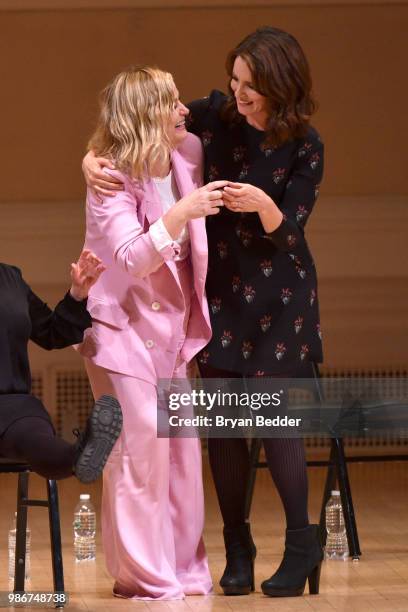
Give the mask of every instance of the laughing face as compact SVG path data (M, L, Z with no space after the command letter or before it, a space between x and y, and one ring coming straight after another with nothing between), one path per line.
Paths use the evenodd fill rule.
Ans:
M168 135L172 144L176 148L185 139L187 135L186 124L186 118L189 113L189 109L180 102L179 98L179 94L176 89L175 96L174 109L171 116L170 123L168 130Z
M245 60L241 57L237 56L234 63L232 72L230 85L236 100L238 112L245 117L248 123L259 130L264 130L266 126L268 117L268 102L267 97L256 91L250 68Z

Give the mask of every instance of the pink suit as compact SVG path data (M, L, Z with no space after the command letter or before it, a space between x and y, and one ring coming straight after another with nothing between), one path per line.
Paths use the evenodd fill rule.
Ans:
M88 190L86 218L87 222L85 246L102 259L107 268L91 291L87 306L94 322L79 350L84 357L94 394L111 393L121 402L124 419L123 431L105 467L102 512L102 533L107 567L116 580L114 589L117 594L144 599L180 599L186 594L207 594L212 587L202 536L204 518L200 440L157 438L157 380L184 377L187 362L207 343L211 335L207 303L204 290L208 256L204 218L188 222L191 251L188 260L174 261L180 248L175 241L158 249L150 235L150 228L162 215L160 198L152 181L139 182L114 170L124 183L124 190L101 202ZM189 133L181 147L172 153L172 168L181 198L201 185L202 147L198 138Z

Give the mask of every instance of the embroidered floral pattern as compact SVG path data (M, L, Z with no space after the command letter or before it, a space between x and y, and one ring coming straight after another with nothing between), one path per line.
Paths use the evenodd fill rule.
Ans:
M313 145L310 143L306 142L298 151L298 157L301 158L307 155L311 150Z
M297 334L301 331L303 324L303 317L299 316L295 321L294 324L295 333Z
M226 259L228 255L228 247L227 243L221 241L217 243L217 248L220 259Z
M314 170L318 167L320 161L320 157L318 153L317 152L310 156L310 158L309 163L311 168Z
M252 303L254 300L256 292L255 291L252 286L247 286L247 284L244 288L244 292L243 292L245 300L248 302L246 303Z
M264 315L260 320L260 325L263 332L267 332L270 329L272 317L269 315Z
M296 219L298 223L299 223L303 222L306 218L308 214L308 212L306 208L303 206L301 205L297 207L296 214Z
M283 288L281 292L281 299L283 303L283 304L287 305L290 301L292 296L292 291L288 288Z
M208 178L210 182L216 180L219 176L219 172L216 166L215 165L211 165L209 169L208 176Z
M316 298L316 290L314 289L312 289L310 293L310 298L309 300L310 306L313 306L314 303Z
M241 181L247 177L249 168L249 164L245 163L243 163L240 174L239 173L238 180L242 180Z
M208 363L208 361L210 354L207 350L203 350L200 354L198 359L199 363L203 364L204 365Z
M265 157L270 157L275 150L275 147L261 143L260 148L263 153L264 153Z
M272 268L272 264L271 260L263 260L260 265L261 269L263 273L266 277L270 277L272 273L273 269Z
M309 352L309 346L306 344L305 344L301 346L300 357L301 360L303 361L306 357Z
M251 342L247 341L244 341L242 347L242 352L244 359L249 359L253 350L253 346Z
M211 313L216 314L220 311L221 307L221 298L217 297L215 297L210 300Z
M244 247L248 247L251 243L253 235L250 231L245 229L241 229L239 237Z
M234 275L232 279L232 289L233 293L237 293L238 292L240 287L241 281L239 276Z
M225 329L221 337L221 343L223 348L225 348L229 347L232 341L233 337L231 331Z
M272 179L275 184L279 184L284 178L285 174L285 169L283 168L278 168L272 172Z
M279 343L276 345L275 354L276 358L279 360L281 360L285 355L287 349L284 343Z
M238 146L233 149L233 158L234 162L238 162L243 160L246 149L244 146Z
M201 133L201 139L204 147L206 147L210 145L212 141L213 137L213 133L211 131L207 130L206 130Z

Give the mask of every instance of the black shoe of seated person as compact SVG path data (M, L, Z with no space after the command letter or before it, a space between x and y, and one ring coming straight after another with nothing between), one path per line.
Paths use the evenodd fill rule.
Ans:
M75 443L75 456L73 470L76 477L83 483L90 483L96 480L102 472L111 451L121 431L123 420L121 408L117 399L108 395L103 395L96 402L91 414L88 418L85 431L73 430L78 439Z

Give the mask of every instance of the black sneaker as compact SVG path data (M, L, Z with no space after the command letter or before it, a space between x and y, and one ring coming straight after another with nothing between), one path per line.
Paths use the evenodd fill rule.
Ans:
M85 431L80 433L78 430L74 430L74 434L79 438L76 444L76 452L74 464L74 473L79 480L84 483L89 483L95 481L101 473L112 449L121 431L123 419L120 405L117 399L108 395L103 395L96 402L92 412L88 419Z

